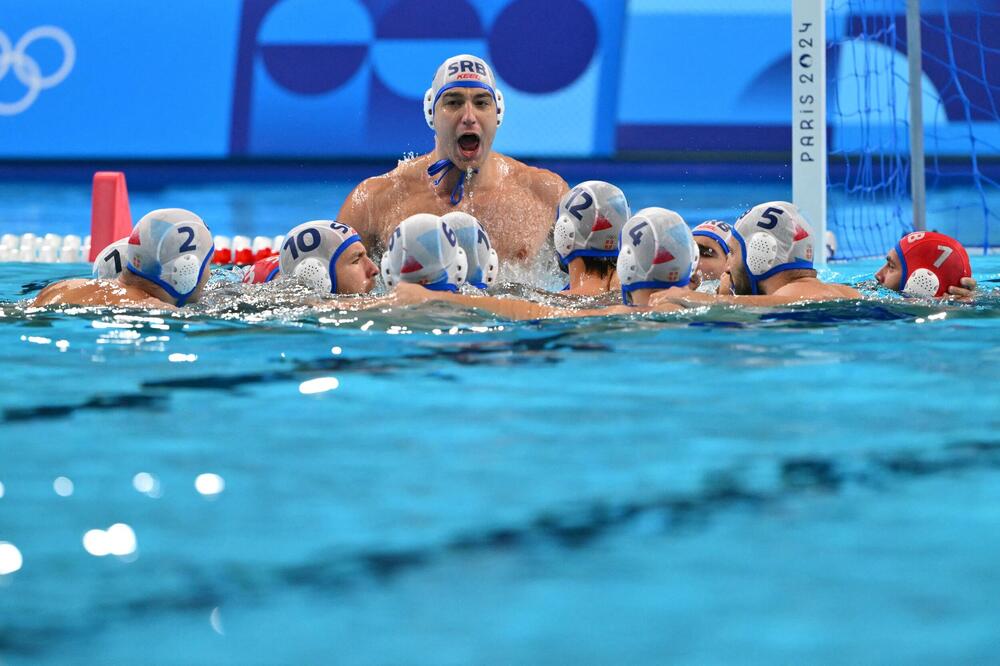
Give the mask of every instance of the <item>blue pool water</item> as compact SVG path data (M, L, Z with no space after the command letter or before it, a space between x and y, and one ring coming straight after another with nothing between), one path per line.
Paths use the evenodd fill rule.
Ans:
M0 264L0 484L0 540L15 544L24 559L20 571L0 577L0 660L5 664L162 663L557 664L994 661L998 628L1000 525L1000 299L991 295L972 307L894 300L767 311L695 310L678 315L514 324L438 305L384 312L319 312L295 306L280 290L248 296L223 273L215 275L204 304L177 318L140 313L28 311L18 303L52 279L86 272L86 266ZM130 526L136 542L124 555L94 556L83 535L119 523ZM855 283L871 276L877 261L835 265L827 277ZM1000 259L974 256L975 275L987 289L998 286ZM314 215L295 208L289 224ZM336 200L317 186L316 201Z

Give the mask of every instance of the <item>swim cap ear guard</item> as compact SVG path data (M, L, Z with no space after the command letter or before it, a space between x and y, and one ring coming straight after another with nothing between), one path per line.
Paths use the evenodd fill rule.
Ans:
M380 262L380 271L387 287L392 288L402 281L419 284L431 290L456 291L465 281L468 273L469 263L465 252L458 244L457 235L442 218L431 214L417 214L403 220L390 236L388 246Z
M279 257L280 274L298 278L319 293L338 293L336 270L337 261L344 251L354 243L360 243L360 237L353 228L348 225L332 220L314 220L298 225L288 232L280 250Z
M916 231L906 235L895 246L902 270L900 285L900 291L909 296L928 298L939 297L946 294L950 286L960 286L962 277L971 277L971 266L967 251L958 241L946 235L935 232Z
M482 88L490 92L494 99L497 111L497 126L501 126L504 116L505 106L503 94L496 84L496 79L489 65L483 59L467 54L450 57L438 68L431 86L425 93L423 103L425 120L430 128L434 130L434 108L438 99L446 90L457 87L467 87Z
M744 264L753 295L759 294L759 282L781 272L799 269L813 269L813 254L812 231L793 203L776 201L758 205L743 214L732 229L732 235L738 242L742 250Z
M183 209L159 209L149 213L137 223L128 240L128 263L125 270L158 286L174 299L178 306L183 306L195 292L208 265L214 255L214 246L210 231L198 215Z
M617 266L618 276L621 282L623 302L628 305L632 305L632 292L641 289L662 289L689 284L697 259L697 254L690 229L680 215L673 211L656 207L641 209L622 228Z
M561 267L565 267L574 259L580 257L599 257L614 258L618 256L619 238L623 226L630 217L630 211L624 193L614 185L603 181L586 181L578 185L564 195L557 208L553 237L555 249Z
M453 231L457 239L459 247L464 251L467 263L467 271L465 283L480 289L486 289L496 281L499 271L499 258L482 224L474 216L458 211L454 211L441 217L442 221Z

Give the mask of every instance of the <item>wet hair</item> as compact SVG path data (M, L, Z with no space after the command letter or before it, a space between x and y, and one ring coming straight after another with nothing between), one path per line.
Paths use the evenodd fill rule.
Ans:
M583 262L586 272L598 274L602 278L609 276L616 270L617 257L591 257L585 256L581 258Z

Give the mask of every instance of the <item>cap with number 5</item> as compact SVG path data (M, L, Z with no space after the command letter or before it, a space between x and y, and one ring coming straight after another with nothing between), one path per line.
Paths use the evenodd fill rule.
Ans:
M939 297L946 294L950 286L960 286L961 279L972 275L969 257L963 246L956 240L942 233L917 231L906 235L895 246L902 270L900 283L902 292L908 295L920 297Z

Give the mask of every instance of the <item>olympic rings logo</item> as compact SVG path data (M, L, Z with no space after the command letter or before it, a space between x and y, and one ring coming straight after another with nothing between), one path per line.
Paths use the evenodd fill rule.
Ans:
M10 116L20 114L33 104L42 90L54 87L63 81L69 74L75 64L76 50L74 42L64 30L55 26L46 25L33 28L27 32L13 45L5 33L0 30L0 82L5 78L9 70L27 89L23 97L15 102L0 102L0 116ZM25 52L34 41L47 38L54 40L63 50L63 61L60 67L53 73L43 76L38 62Z

